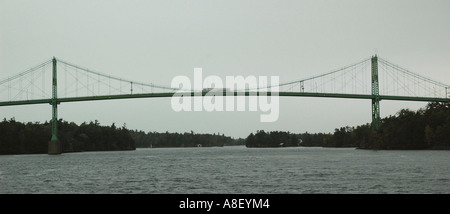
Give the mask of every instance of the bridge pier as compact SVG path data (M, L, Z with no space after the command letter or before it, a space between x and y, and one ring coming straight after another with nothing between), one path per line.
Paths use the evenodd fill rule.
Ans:
M53 59L53 66L52 97L52 103L51 101L52 109L52 135L51 139L48 143L48 154L50 155L57 154L61 154L62 152L62 145L60 141L58 139L58 128L57 124L58 120L57 115L57 107L58 103L57 96L57 62L55 56Z
M379 127L381 122L380 115L380 99L379 92L378 71L378 60L376 54L375 56L371 58L371 79L372 97L373 95L372 102L372 122L371 126L373 131L377 131Z
M55 141L52 141L52 140L48 142L48 154L51 155L61 154L62 152L62 145L60 141L59 140Z

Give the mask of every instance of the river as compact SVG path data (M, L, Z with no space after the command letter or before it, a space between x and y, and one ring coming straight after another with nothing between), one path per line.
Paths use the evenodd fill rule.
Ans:
M261 194L284 193L292 194L315 193L441 193L450 194L450 151L383 151L359 150L352 148L308 148L304 147L282 148L247 148L243 146L230 146L232 147L172 148L157 148L139 149L132 151L65 153L61 155L0 155L0 193L133 193L185 193L189 194L200 193L224 194L229 193Z

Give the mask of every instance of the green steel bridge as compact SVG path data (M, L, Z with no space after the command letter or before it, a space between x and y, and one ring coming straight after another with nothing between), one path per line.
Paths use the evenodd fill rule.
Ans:
M40 64L8 78L0 80L0 106L7 106L41 104L50 104L52 108L52 134L49 144L48 154L61 154L61 144L58 140L57 111L59 103L104 100L166 97L181 96L268 96L272 95L294 97L311 97L357 99L367 99L372 101L372 129L376 131L381 123L380 114L380 101L385 100L439 102L450 102L450 85L429 78L405 69L378 56L373 56L361 61L330 72L311 77L258 88L235 89L224 91L210 91L174 88L155 84L129 80L94 71L54 57ZM64 86L58 87L58 83Z

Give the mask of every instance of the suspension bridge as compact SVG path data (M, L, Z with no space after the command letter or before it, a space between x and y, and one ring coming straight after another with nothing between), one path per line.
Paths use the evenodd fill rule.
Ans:
M210 91L176 88L150 83L125 79L98 72L54 57L40 64L8 78L0 80L0 106L7 106L41 104L50 104L52 108L52 135L48 145L48 154L60 154L62 150L58 137L58 129L57 122L58 118L57 109L60 103L120 99L171 97L175 95L194 96L271 96L275 86L277 96L334 98L355 99L367 99L372 101L372 129L377 130L380 125L380 100L387 100L441 102L450 102L450 85L432 79L404 68L378 56L373 56L366 59L330 72L315 76L257 88L251 88L233 89L225 91Z

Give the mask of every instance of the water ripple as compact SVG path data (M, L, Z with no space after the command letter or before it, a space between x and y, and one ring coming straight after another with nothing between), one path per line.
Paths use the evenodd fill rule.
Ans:
M450 193L450 169L448 165L450 158L450 151L372 151L348 149L316 148L248 149L244 147L224 147L216 148L139 149L135 151L70 153L55 156L41 155L12 155L0 156L0 193L112 193L129 194L152 193L252 193L287 193L291 194L306 193Z

